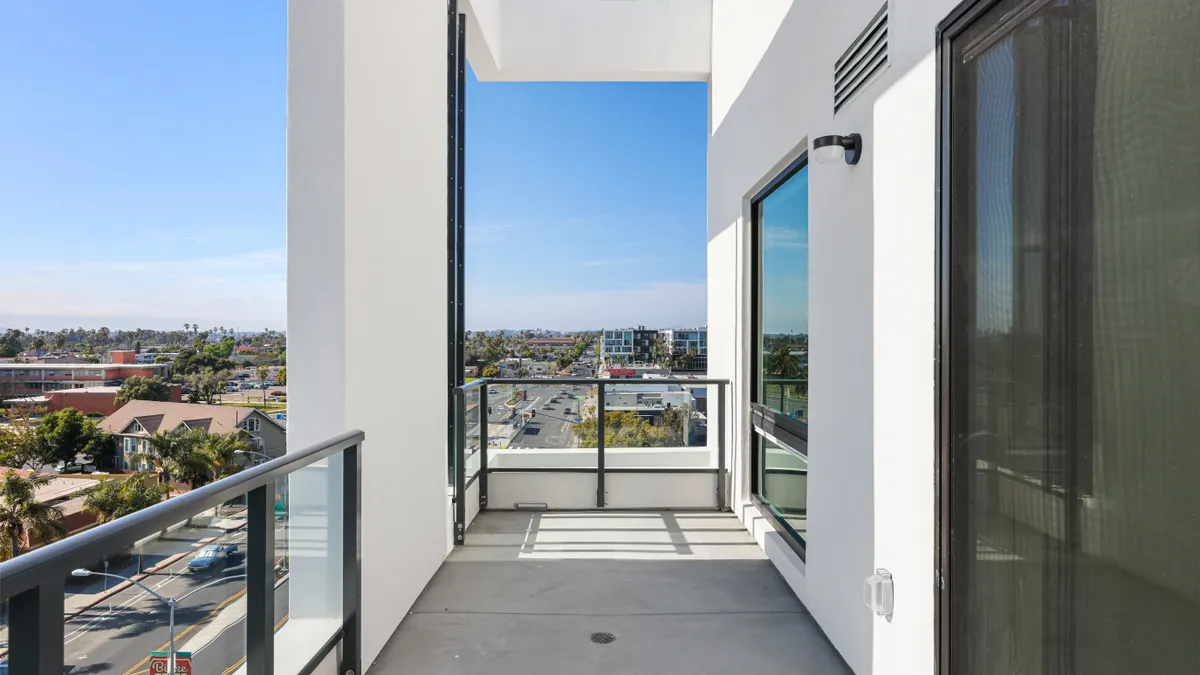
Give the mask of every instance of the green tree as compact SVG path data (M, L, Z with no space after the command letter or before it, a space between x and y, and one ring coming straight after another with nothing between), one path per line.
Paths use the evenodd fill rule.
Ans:
M250 440L250 436L243 430L235 433L223 434L205 434L199 449L208 465L208 481L215 481L241 471L241 466L237 461L238 453L253 450Z
M154 356L154 363L171 363L172 359L165 355L160 355Z
M207 367L215 371L232 370L234 366L233 362L227 358L218 358L208 353L190 348L186 348L180 351L174 362L173 372L176 377L184 379L189 375L199 373Z
M277 380L278 384L283 385L287 385L287 369L285 365L277 374Z
M232 355L236 345L236 341L231 338L225 338L214 344L206 344L203 349L203 353L217 360L228 360Z
M35 428L37 456L47 464L62 462L74 462L78 453L93 458L113 453L115 447L110 435L97 427L96 421L86 418L78 409L66 408L46 415Z
M246 358L248 359L244 359L241 365L245 368L249 368L253 367L253 363L250 359Z
M107 522L154 505L166 498L169 492L169 487L166 483L157 481L146 471L139 471L120 478L105 478L85 493L83 511L97 516L99 522Z
M207 433L202 429L186 429L181 427L165 433L156 433L147 439L148 449L144 452L135 454L130 461L135 464L146 463L156 468L165 483L173 480L187 483L193 487L204 484L210 474L210 462L202 449Z
M648 447L665 445L663 434L647 421L631 411L606 411L605 416L605 447ZM593 415L572 425L574 433L579 439L579 447L597 447L597 418Z
M496 378L500 376L500 370L496 365L492 364L488 364L482 369L481 373L484 378Z
M46 345L46 341L43 337L39 336L33 339L30 343L31 348L36 356L40 354L44 349Z
M170 386L157 377L130 376L120 387L115 398L115 403L118 407L132 400L169 401L171 392Z
M0 466L19 468L29 467L38 472L46 463L38 457L39 450L34 424L29 412L25 410L16 415L11 416L8 424L0 425Z
M49 542L65 536L66 532L61 523L63 512L61 508L38 501L36 497L37 489L50 483L51 477L34 473L26 478L10 468L0 480L0 560L12 559L36 540L43 542Z
M260 383L262 393L264 410L266 406L267 389L265 388L266 380L270 373L270 369L264 365L260 365L256 370L256 376Z
M0 343L0 358L13 358L17 356L18 350L8 343Z
M229 371L223 370L218 372L211 368L204 368L203 370L188 377L187 382L190 389L189 396L189 401L193 403L201 403L214 404L217 396L224 388L229 376Z

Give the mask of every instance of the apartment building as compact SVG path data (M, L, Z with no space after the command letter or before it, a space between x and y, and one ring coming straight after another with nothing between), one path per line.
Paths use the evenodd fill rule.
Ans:
M611 363L629 364L636 363L648 363L653 361L655 357L654 348L660 331L639 326L635 328L606 330L602 331L601 348L601 357Z
M1200 10L1187 0L630 0L329 1L288 5L288 294L290 461L142 511L135 527L117 522L2 563L13 672L49 675L63 670L62 581L72 567L228 498L235 488L249 491L248 604L246 673L326 673L539 672L1037 675L1197 672L1199 471L1192 420L1199 402L1200 136ZM462 95L467 60L480 81L686 81L708 83L707 299L709 430L706 448L590 447L501 450L476 437L486 386L461 383L462 296L457 267L468 159L458 134L470 103ZM277 472L292 472L291 501L306 547L290 561L288 621L275 633L273 534L267 491ZM419 353L392 396L377 395L377 353ZM633 360L635 332L604 331L601 348Z
M707 327L695 327L697 328L660 329L658 332L667 348L674 353L681 354L692 352L697 356L686 359L683 363L682 371L705 371L707 367Z

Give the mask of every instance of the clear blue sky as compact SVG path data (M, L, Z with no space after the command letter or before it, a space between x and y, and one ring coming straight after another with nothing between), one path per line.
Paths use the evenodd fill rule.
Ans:
M0 326L178 327L187 322L255 329L284 327L286 5L282 0L186 2L143 1L107 2L4 2L0 8L0 211L6 291L0 307ZM704 323L706 93L704 84L539 84L479 83L468 83L468 328L576 328L633 323L661 325Z

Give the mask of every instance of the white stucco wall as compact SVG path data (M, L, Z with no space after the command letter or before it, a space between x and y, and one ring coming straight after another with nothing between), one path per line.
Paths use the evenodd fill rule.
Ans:
M426 422L445 416L444 400L426 387L401 388L391 397L373 395L378 354L400 350L425 356L405 374L416 382L445 382L445 356L446 83L445 4L383 0L294 0L289 3L288 141L288 229L289 447L299 448L352 427L366 431L362 465L363 663L370 664L446 555L445 462L447 441L443 427ZM294 571L293 584L300 590L306 581ZM413 320L426 330L410 331Z
M714 0L709 165L709 374L734 379L738 430L734 436L734 465L748 469L749 327L749 198L819 135L858 132L865 138L865 158L856 166L811 164L809 171L810 341L809 532L806 564L788 578L838 650L857 673L931 673L935 670L934 571L935 536L933 350L935 243L936 70L933 57L936 25L956 4L955 0L896 1L890 11L890 63L883 75L834 117L832 101L833 64L882 5L881 0L847 0L843 2ZM887 568L896 578L896 612L890 623L862 606L861 581L877 567ZM742 470L735 485L736 510L756 534L763 529L754 509L744 507L749 476Z
M707 0L610 0L460 0L460 9L471 17L468 54L479 80L532 81L703 81L709 73L710 6Z

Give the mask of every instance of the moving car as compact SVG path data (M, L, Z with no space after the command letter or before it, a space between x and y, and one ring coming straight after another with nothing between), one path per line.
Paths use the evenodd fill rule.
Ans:
M188 564L188 570L192 572L200 572L213 570L227 562L237 550L237 544L227 543L225 544L212 544L204 546Z

